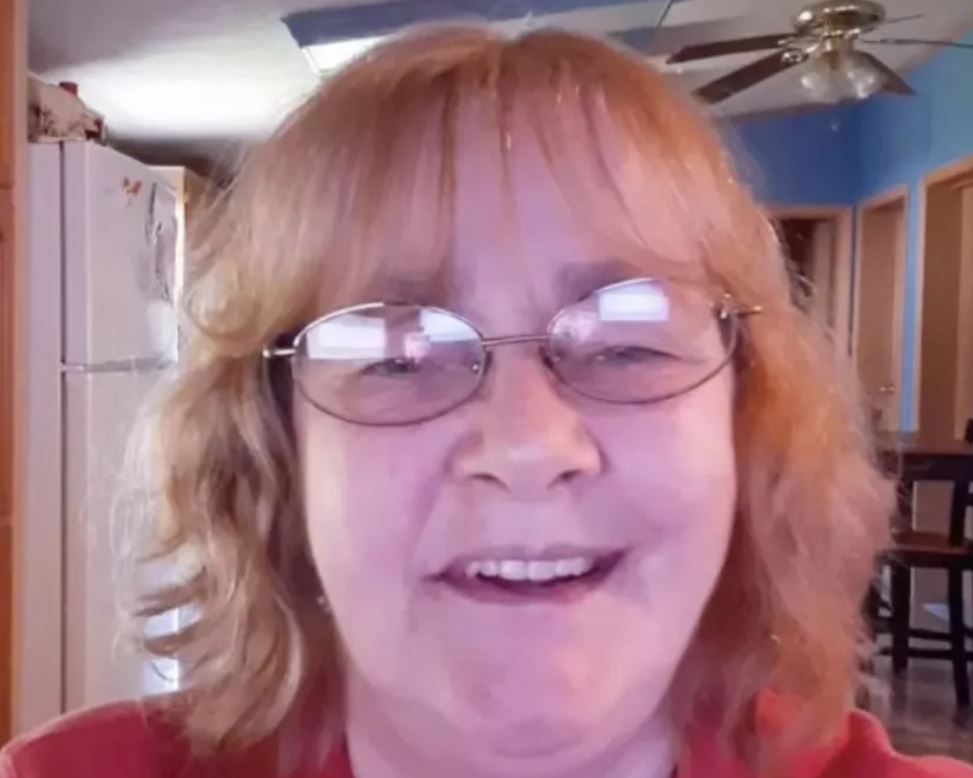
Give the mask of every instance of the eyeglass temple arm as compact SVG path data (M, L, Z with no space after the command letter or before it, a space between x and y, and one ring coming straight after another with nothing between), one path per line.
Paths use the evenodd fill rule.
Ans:
M297 353L295 348L291 347L270 347L262 349L262 355L265 360L273 360L293 357Z
M743 306L736 304L731 298L727 298L720 307L718 314L722 319L732 314L742 318L746 318L764 313L764 307L758 304Z

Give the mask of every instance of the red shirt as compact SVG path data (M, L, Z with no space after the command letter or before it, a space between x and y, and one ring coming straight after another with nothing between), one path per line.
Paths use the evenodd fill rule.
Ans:
M0 778L224 778L276 778L276 752L269 742L232 757L207 758L191 757L184 742L171 727L132 704L120 704L69 716L9 745L0 754ZM973 767L949 759L934 757L911 759L894 753L879 722L863 712L851 713L842 734L827 748L819 749L794 762L788 771L789 778L973 778ZM755 778L751 772L719 752L713 740L703 735L692 739L688 769L679 778ZM339 753L325 769L298 774L291 778L353 778L346 755Z

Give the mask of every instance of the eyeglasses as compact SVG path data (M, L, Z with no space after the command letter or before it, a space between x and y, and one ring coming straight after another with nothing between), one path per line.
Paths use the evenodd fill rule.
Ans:
M362 304L325 315L300 330L289 347L268 347L262 352L266 360L289 359L296 387L312 406L339 419L362 425L387 426L414 424L443 415L476 395L488 372L493 349L502 345L537 344L540 360L558 380L582 397L613 404L644 404L662 401L689 392L715 376L729 363L740 340L740 318L760 313L760 306L741 307L703 283L650 278L639 278L605 286L555 314L544 334L487 338L464 317L434 306L385 303Z

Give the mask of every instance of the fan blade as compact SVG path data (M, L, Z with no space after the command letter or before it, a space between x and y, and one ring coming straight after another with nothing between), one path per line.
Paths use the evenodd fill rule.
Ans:
M703 86L695 91L696 97L708 103L715 104L749 88L758 83L790 68L796 63L786 62L781 52L776 52Z
M882 45L921 45L947 47L962 49L969 49L973 50L973 44L960 43L956 42L940 40L914 39L908 38L863 38L859 40L863 43Z
M650 26L637 27L609 33L609 35L627 46L647 55L651 53L653 41L665 24L675 0L667 0L654 24Z
M886 80L885 81L882 90L903 95L914 95L915 91L911 87L899 74L872 54L867 52L860 51L859 54L865 58L872 66L882 73Z
M768 49L777 48L793 39L793 35L786 33L758 36L686 46L669 57L668 62L672 64L730 54L754 52Z
M925 14L913 14L913 15L898 17L887 19L881 23L883 26L905 22L925 18Z

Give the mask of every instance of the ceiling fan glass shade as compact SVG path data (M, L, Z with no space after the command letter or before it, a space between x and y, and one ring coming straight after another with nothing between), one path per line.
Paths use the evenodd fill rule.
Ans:
M861 53L853 50L845 51L826 51L820 55L812 58L801 78L801 83L811 98L819 102L836 103L848 100L863 100L882 90L887 77Z

